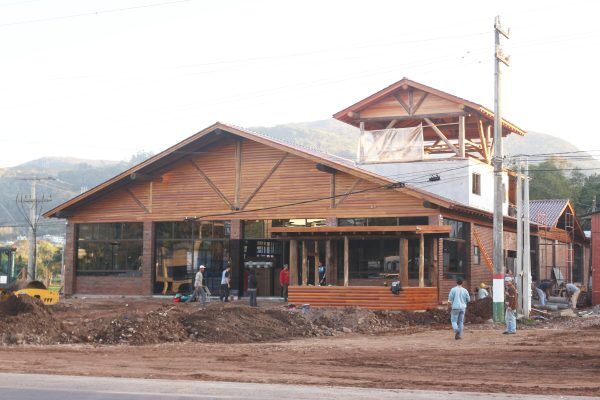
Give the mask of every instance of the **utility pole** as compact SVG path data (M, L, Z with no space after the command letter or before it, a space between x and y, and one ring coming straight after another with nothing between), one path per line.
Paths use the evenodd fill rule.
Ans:
M52 201L51 197L43 196L39 199L36 194L36 185L38 181L49 180L55 179L51 177L30 177L17 179L31 182L31 193L29 196L25 195L17 195L16 201L18 209L27 223L29 231L28 234L28 252L27 279L36 280L36 267L37 245L37 229L42 210L43 204Z
M518 299L517 311L522 313L522 302L523 298L522 295L523 283L522 279L523 275L523 260L524 260L523 243L523 186L521 170L521 160L520 157L517 161L517 180L516 191L517 213L516 220L517 218L517 253L516 264L514 274L516 286L517 287Z
M530 240L530 221L529 198L529 181L528 160L526 157L525 162L523 188L523 276L522 280L523 284L522 303L522 312L525 317L528 318L531 310L531 286L532 282L531 275L531 263Z
M494 270L493 277L493 320L496 322L504 322L504 265L503 242L503 205L505 196L502 179L503 167L502 132L501 106L501 75L500 62L508 66L508 59L504 56L500 43L500 35L509 38L509 33L503 30L500 24L500 17L496 16L494 25L495 39L494 57L495 75L494 104L494 180L494 205L493 228L493 242L494 246L493 257Z

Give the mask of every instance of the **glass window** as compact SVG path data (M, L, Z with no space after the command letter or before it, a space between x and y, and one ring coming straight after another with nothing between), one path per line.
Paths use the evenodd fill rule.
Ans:
M355 239L350 239L350 267L350 279L364 279L383 278L387 274L398 273L399 261L399 240L395 239L371 239L367 240Z
M445 277L449 279L455 279L459 277L464 278L466 277L467 262L466 261L466 245L464 240L453 240L443 239L443 268Z
M251 239L255 239L268 238L268 220L249 220L243 222L244 230L244 238Z
M230 221L180 221L159 223L155 225L156 232L154 284L154 292L159 293L164 291L170 293L191 289L194 276L201 264L206 267L204 278L205 283L213 293L217 293L220 286L220 273L229 260ZM169 231L168 226L173 226L173 230Z
M429 223L429 218L425 216L421 217L399 217L398 220L398 224L401 225L428 225Z
M472 173L472 193L477 195L481 195L481 175L477 173Z
M338 226L367 226L367 219L365 218L342 218L338 219Z
M481 261L481 257L480 250L479 246L474 246L473 249L474 254L473 252L474 258L473 256L473 261L475 265L480 265Z
M465 222L449 219L444 218L443 222L445 225L449 225L451 227L451 231L449 236L450 238L459 239L465 239L466 234L465 231Z
M143 229L143 223L104 223L100 224L77 224L77 275L81 275L138 274L141 268Z
M396 226L397 224L397 218L393 217L386 217L382 218L368 218L367 222L368 226Z

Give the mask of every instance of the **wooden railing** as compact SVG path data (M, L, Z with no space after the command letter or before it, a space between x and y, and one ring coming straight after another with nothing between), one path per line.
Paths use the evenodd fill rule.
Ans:
M336 286L289 286L288 302L296 304L309 304L313 307L357 307L375 310L424 310L438 307L438 287L406 287L397 295L392 294L389 287L361 286L350 287Z

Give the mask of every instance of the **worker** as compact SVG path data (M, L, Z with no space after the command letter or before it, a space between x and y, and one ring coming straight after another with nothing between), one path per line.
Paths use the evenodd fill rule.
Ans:
M567 297L570 299L572 308L575 309L577 308L577 301L581 291L579 287L572 283L567 283L565 286Z
M281 287L281 296L286 303L288 300L288 289L290 280L288 264L284 264L283 268L280 273L279 278L280 283Z
M542 306L545 306L547 297L549 297L550 293L550 289L551 289L553 285L551 281L543 281L538 285L535 288Z
M254 269L250 269L248 273L248 287L249 301L249 305L252 307L258 307L257 302L257 280L256 275Z
M326 283L326 267L321 262L318 268L319 282L319 286L325 285Z
M512 279L505 281L505 307L506 305L505 315L506 331L502 332L505 334L516 334L516 322L517 302L518 304L517 298L518 296L517 291Z
M477 299L481 300L489 296L489 293L487 289L486 290L487 286L486 284L482 282L479 287L477 293Z
M455 340L462 339L463 328L464 324L464 317L467 305L470 300L469 292L462 286L463 282L462 278L457 278L456 283L458 284L449 291L448 304L451 310L451 322L455 336Z
M230 281L231 275L230 270L231 272L231 268L232 267L228 266L223 270L222 274L221 285L221 293L220 298L222 302L229 302Z
M194 289L192 295L188 297L185 301L187 303L193 301L194 299L198 300L202 307L206 307L207 294L204 285L204 277L205 267L204 265L200 265L198 270L194 278Z

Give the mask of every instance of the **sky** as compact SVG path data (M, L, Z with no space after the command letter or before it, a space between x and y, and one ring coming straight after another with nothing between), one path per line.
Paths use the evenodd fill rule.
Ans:
M384 87L406 77L493 108L493 20L498 14L511 39L503 41L504 52L511 56L511 64L502 74L502 115L524 129L558 136L585 150L600 150L600 137L595 126L596 94L600 92L599 68L600 28L597 23L600 2L590 1L376 1L330 1L76 0L0 0L0 163L0 167L13 166L37 158L49 156L123 160L140 151L158 152L218 121L249 127L324 119Z

